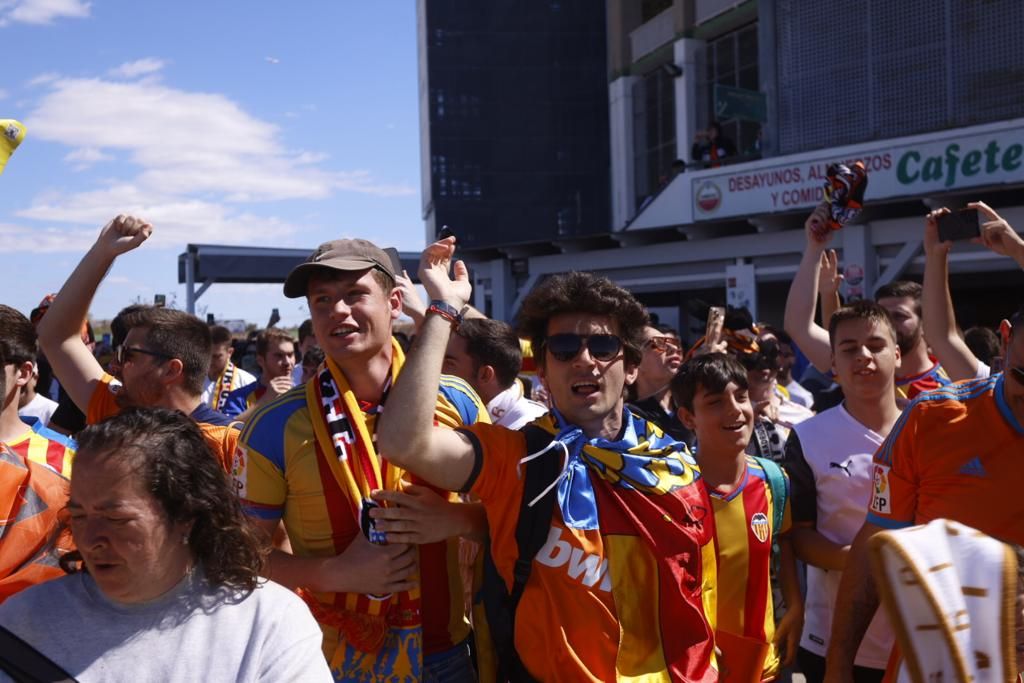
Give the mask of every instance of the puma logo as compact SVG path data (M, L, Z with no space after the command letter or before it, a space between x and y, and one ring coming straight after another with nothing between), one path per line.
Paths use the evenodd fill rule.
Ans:
M847 462L843 463L830 462L830 469L834 468L843 470L848 477L852 477L849 467L850 464L848 460Z

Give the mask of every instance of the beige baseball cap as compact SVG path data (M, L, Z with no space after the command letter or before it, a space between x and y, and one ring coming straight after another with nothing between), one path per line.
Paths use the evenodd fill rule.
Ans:
M305 262L295 267L289 274L284 284L284 295L289 298L301 298L307 295L308 281L312 274L319 269L328 269L340 271L357 271L375 268L395 279L396 275L391 264L391 260L387 253L371 242L363 239L343 239L327 242L320 245Z

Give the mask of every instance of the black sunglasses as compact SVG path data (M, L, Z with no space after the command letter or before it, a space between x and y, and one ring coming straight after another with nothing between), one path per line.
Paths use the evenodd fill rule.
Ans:
M137 353L165 360L169 360L173 357L163 353L152 351L138 347L130 347L122 345L118 347L115 353L115 360L119 365L123 365L127 362L131 361L131 355Z
M564 362L570 361L577 357L584 345L593 359L600 361L609 361L615 358L622 348L622 341L619 337L609 334L581 335L569 333L551 335L545 339L545 346L555 359Z

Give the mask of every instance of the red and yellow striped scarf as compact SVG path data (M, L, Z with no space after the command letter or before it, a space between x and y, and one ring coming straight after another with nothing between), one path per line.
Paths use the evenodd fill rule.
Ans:
M346 506L357 522L361 524L365 500L369 502L371 491L378 489L397 490L404 471L390 465L379 457L359 403L340 368L329 357L314 379L305 384L306 400L317 444L317 455L328 506ZM421 629L420 591L418 587L406 592L376 597L359 593L333 593L333 600L318 599L305 591L301 593L319 622L338 629L344 642L365 653L375 653L382 648L390 628ZM398 344L393 344L390 382L394 382L404 362L404 356ZM339 554L346 548L335 547Z

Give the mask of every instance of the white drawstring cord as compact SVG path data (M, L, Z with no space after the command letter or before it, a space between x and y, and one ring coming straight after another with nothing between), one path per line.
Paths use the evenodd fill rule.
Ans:
M565 458L562 470L557 478L544 489L541 493L528 503L528 507L532 507L565 478L568 474L568 470L570 455L568 448L562 441L555 439L544 448L536 453L528 455L518 461L517 466L517 475L522 479L521 466L539 457L557 445L561 447L565 454Z

